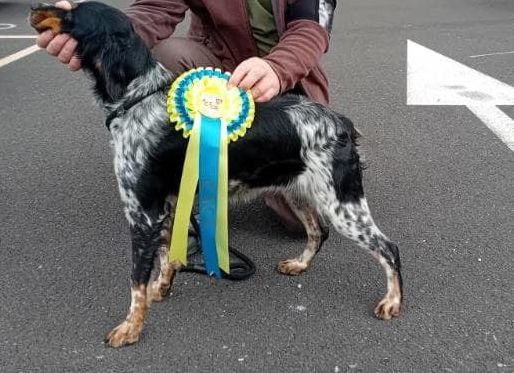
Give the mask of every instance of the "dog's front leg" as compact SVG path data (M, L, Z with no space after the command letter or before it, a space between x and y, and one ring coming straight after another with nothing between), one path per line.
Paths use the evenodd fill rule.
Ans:
M170 227L173 220L173 213L171 218L164 220L161 229L161 242L158 251L159 268L160 268L158 277L153 281L151 286L148 289L148 296L151 297L151 301L156 302L160 302L169 294L171 286L177 272L179 272L182 266L181 262L169 262L169 257L168 259L170 244ZM174 211L175 207L173 203L169 210Z
M112 347L119 347L137 342L142 330L145 317L150 305L151 300L147 295L147 288L153 265L154 257L162 241L159 222L153 222L149 215L142 213L131 222L132 256L133 263L132 270L131 302L129 311L126 319L106 336L105 342Z

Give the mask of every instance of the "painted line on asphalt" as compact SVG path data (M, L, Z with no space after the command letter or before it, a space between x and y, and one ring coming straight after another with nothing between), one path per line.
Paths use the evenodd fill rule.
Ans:
M0 23L0 30L6 30L11 29L16 27L16 25L14 24L4 23Z
M458 105L467 106L486 105L491 106L514 105L514 87L443 55L421 45L409 40L407 50L408 61L407 66L407 105Z
M0 68L26 56L27 56L41 49L37 45L33 45L33 46L26 48L6 57L0 59Z
M0 35L0 39L36 39L37 37L37 35Z
M494 106L488 106L476 105L478 106L468 105L467 108L476 116L501 140L514 152L514 120L508 116L498 108Z
M514 51L507 51L505 52L498 52L485 54L481 54L477 55L469 56L469 58L477 58L491 56L503 55L510 54L514 54Z
M412 41L408 39L407 46L407 105L458 105L465 106L491 130L510 149L514 152L514 121L496 106L509 105L514 105L514 87L476 70Z

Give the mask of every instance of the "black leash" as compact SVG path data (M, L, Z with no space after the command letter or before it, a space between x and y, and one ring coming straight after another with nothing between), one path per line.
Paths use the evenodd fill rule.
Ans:
M247 256L230 246L229 247L229 253L239 261L230 260L230 273L228 274L222 271L222 278L233 281L239 281L246 280L254 274L256 270L255 264ZM192 214L190 221L194 231L192 235L196 240L196 246L197 250L188 250L188 258L194 255L199 251L201 251L201 241L199 224L194 216ZM198 273L207 275L205 267L203 263L196 263L188 260L189 264L180 271Z

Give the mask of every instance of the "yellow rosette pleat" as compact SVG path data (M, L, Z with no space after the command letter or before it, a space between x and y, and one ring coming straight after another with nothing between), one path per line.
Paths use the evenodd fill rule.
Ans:
M195 123L191 131L186 153L183 170L173 224L169 257L169 262L180 261L183 265L187 265L188 230L190 217L195 198L199 175L199 157L201 122L199 115L195 120Z

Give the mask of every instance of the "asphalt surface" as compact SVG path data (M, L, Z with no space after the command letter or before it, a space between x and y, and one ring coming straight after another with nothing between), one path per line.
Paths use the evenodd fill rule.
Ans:
M514 84L514 54L469 59L472 55L513 50L514 1L508 0L363 0L340 2L334 24L331 50L325 60L331 83L332 106L350 116L365 135L360 146L367 159L366 192L375 218L382 230L399 243L402 255L406 308L403 316L388 323L375 319L371 311L386 289L383 271L369 256L334 231L308 272L296 278L283 277L274 270L278 261L301 252L303 239L290 237L261 202L231 210L231 243L255 260L257 272L250 280L238 283L223 281L213 284L205 277L184 273L177 278L170 298L152 308L139 344L116 350L102 344L103 335L124 318L129 302L129 237L113 173L109 136L99 109L95 107L86 76L71 72L41 51L0 68L0 372L144 372L149 371L286 372L514 372L514 303L513 284L514 154L464 107L406 107L406 42L408 38L509 84ZM32 34L25 21L29 3L0 1L0 22L17 24L15 29L0 31L0 35ZM0 59L33 44L33 40L0 40ZM123 8L128 2L114 3ZM513 109L504 108L513 117Z

